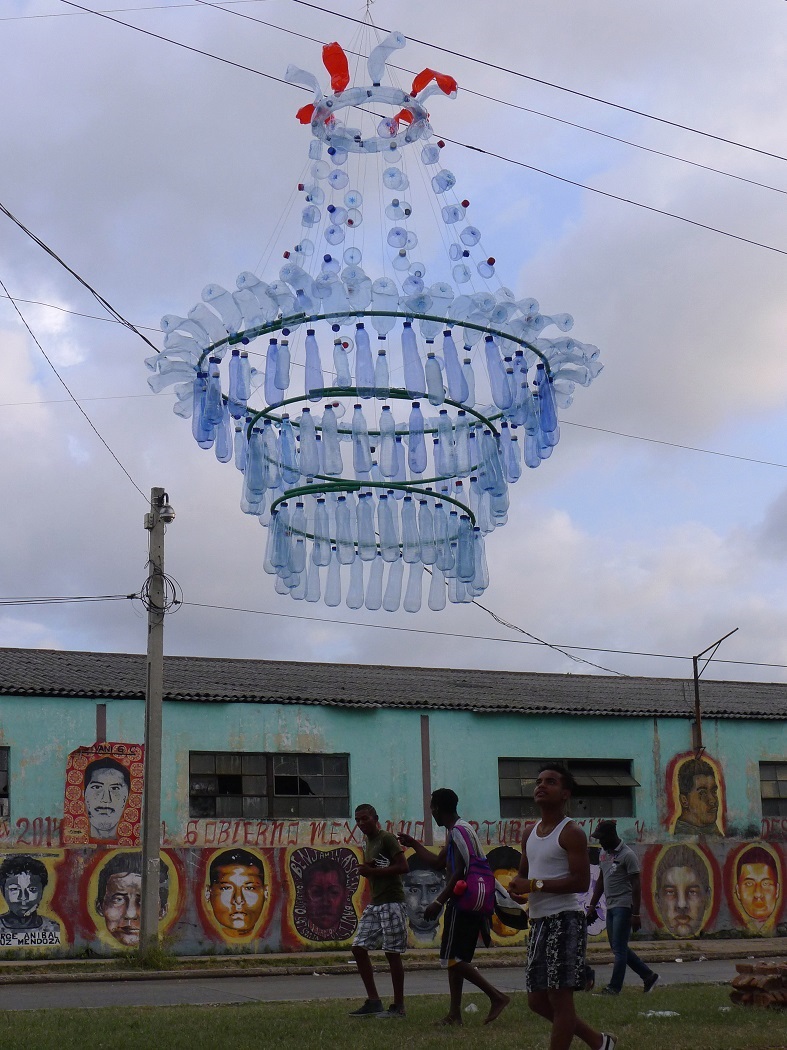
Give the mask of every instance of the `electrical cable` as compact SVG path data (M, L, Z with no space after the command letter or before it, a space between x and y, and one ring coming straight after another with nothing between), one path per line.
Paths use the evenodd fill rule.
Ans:
M0 298L6 298L13 302L23 303L29 305L38 305L72 315L88 319L92 319L110 323L123 324L117 317L104 317L97 315L93 315L63 307L58 305L34 300L29 300L17 297L12 297L0 294ZM150 326L138 324L134 328L156 332L160 332L160 329Z
M786 256L786 250L703 223L664 209L657 208L554 173L492 151L443 135L444 140L467 149L546 176L556 180L619 202L628 204L649 212L678 220L698 228L744 243ZM87 13L93 14L145 35L234 67L301 90L309 90L287 83L283 79L170 38L75 3L71 0L60 0L65 4ZM306 0L291 0L302 4Z
M140 593L131 597L138 598L147 612L162 612L166 614L173 611L177 611L183 604L182 595L182 590L179 583L172 577L154 568L140 589ZM163 591L163 606L156 605L152 600L150 592L154 576L161 580Z
M423 628L411 628L382 624L373 624L283 613L275 611L249 609L211 604L170 599L169 605L186 606L215 610L310 621L324 624L362 627L477 641L537 646L548 644L537 640L527 640L451 632L436 631ZM51 605L84 602L93 602L123 600L142 600L142 593L108 595L39 597L18 597L0 598L0 606ZM595 652L683 661L692 660L691 656L652 652L561 644L558 649L570 649L586 652ZM787 669L787 664L714 658L712 662L741 666ZM169 593L181 593L179 583L164 574L174 589Z
M474 90L461 84L462 92L571 127L653 154L756 186L774 192L787 195L787 190L767 184L673 154L642 145L625 138L608 133L519 104ZM273 23L209 0L195 0L195 5L206 6L317 44L325 44L324 40ZM414 76L417 71L389 63L388 68ZM345 47L346 54L358 54Z
M59 381L83 416L92 430L134 487L147 502L148 498L132 477L126 468L98 430L58 371L54 364L35 335L27 321L17 305L13 300L4 284L0 278L0 287L6 295L10 299L15 310L30 336Z
M76 279L99 303L114 319L136 334L157 353L161 352L152 342L106 300L82 277L74 270L52 249L27 227L0 202L0 210L43 250Z
M616 109L652 120L670 126L782 161L787 161L786 157L746 144L664 118L562 85L525 74L519 71L502 66L495 63L443 47L408 34L407 39L412 42L505 73ZM359 22L357 18L322 7L307 0L289 0L294 3L353 22Z

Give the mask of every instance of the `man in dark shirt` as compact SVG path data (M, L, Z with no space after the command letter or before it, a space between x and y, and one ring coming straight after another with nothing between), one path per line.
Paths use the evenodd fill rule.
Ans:
M358 866L359 873L370 881L372 902L362 915L352 949L367 996L365 1003L350 1015L356 1017L404 1018L405 1014L404 1001L404 971L401 957L407 946L407 917L402 876L409 870L403 849L395 835L381 829L377 811L370 804L363 804L355 810L356 824L364 835L364 863ZM384 949L390 968L394 1000L387 1013L383 1007L376 987L369 949Z
M599 861L600 872L587 913L589 923L595 921L597 905L603 892L606 897L606 912L607 934L614 957L614 966L609 984L601 994L616 995L622 990L627 965L643 980L645 993L652 991L659 979L658 975L628 947L630 932L639 930L641 925L640 910L641 890L640 867L635 853L619 839L615 821L601 821L591 836L599 841L602 848Z

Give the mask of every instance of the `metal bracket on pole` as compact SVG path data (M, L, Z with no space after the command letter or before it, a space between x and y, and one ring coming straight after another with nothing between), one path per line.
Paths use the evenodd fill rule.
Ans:
M692 747L698 757L704 749L702 733L702 717L700 697L699 679L707 666L712 659L721 643L733 634L739 629L737 627L692 658L693 662L693 669L695 716L692 726ZM699 669L699 660L708 652L712 653L705 662L701 671Z

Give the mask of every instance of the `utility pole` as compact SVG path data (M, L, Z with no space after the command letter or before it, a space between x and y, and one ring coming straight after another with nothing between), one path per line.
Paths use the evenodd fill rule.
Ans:
M700 695L699 680L707 665L712 659L721 643L733 634L740 628L736 628L692 658L693 662L694 695L695 703L695 718L692 727L692 742L694 750L698 758L704 747L702 740L702 721ZM708 652L712 653L706 660L701 672L699 668L699 659Z
M164 548L165 526L174 520L175 516L164 488L151 488L150 513L145 514L144 525L149 534L149 554L146 604L148 615L146 697L145 709L143 805L142 810L142 896L140 942L141 950L158 943L160 850L161 846L161 778L162 754L163 663L163 629L165 613Z

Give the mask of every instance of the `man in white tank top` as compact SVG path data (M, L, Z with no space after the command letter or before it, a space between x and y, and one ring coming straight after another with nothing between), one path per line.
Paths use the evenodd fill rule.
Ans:
M616 1040L614 1036L596 1031L577 1016L573 996L585 983L586 933L585 915L579 904L578 894L586 892L590 882L590 868L586 836L580 827L565 815L575 784L572 774L560 764L550 763L540 769L534 791L534 799L541 813L540 821L524 833L519 873L508 887L514 895L529 894L530 931L528 945L526 984L530 1009L549 1021L552 1027L549 1050L568 1050L575 1035L593 1050L615 1050Z

